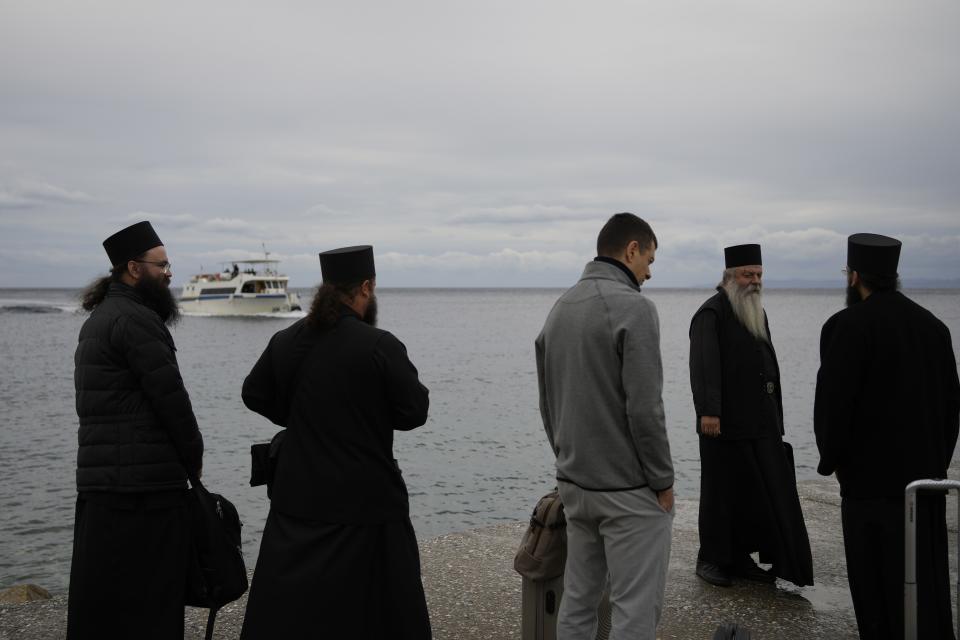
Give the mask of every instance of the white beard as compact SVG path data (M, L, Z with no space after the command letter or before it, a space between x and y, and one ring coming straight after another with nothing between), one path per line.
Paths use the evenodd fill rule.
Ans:
M766 328L765 315L762 304L760 288L753 284L741 288L734 279L723 286L733 309L735 315L748 332L758 339L769 342L769 336Z

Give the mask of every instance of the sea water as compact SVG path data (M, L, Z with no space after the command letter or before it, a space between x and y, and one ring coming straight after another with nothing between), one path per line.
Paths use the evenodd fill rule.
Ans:
M537 499L554 486L553 460L540 421L533 342L561 289L378 289L381 326L401 338L430 393L430 419L421 429L396 433L395 452L409 489L412 522L420 539L528 517ZM57 593L67 589L76 493L77 419L74 406L73 357L79 329L86 316L78 311L76 290L0 290L0 521L0 588L31 581ZM255 561L268 508L264 487L249 488L250 444L269 440L277 427L242 406L241 383L272 335L304 315L296 312L276 317L185 317L172 329L181 370L205 441L204 484L235 502L243 521L243 547L250 567ZM781 368L786 437L794 446L798 479L815 477L818 457L811 427L820 326L843 305L843 290L765 290L764 299ZM677 497L696 497L699 490L699 459L688 373L688 320L712 290L646 288L644 294L656 303L660 315L666 417L675 468ZM960 330L960 290L906 292L950 326L956 352ZM308 304L313 291L303 289L301 296Z

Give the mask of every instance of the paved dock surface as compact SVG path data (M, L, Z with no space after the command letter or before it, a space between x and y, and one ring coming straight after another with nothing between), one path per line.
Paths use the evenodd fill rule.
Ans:
M800 494L812 546L816 586L799 589L781 581L775 586L743 583L727 589L708 585L694 575L697 546L697 501L678 499L664 613L658 637L665 639L699 640L712 638L713 630L721 623L734 621L749 627L755 640L837 640L858 638L847 582L841 531L839 489L833 478L800 483ZM447 535L421 543L424 583L436 640L520 640L521 578L512 570L512 560L526 523L507 523L483 529ZM0 640L44 640L65 638L66 596L57 596L51 600L18 605L0 605ZM246 603L245 597L221 610L214 638L237 639ZM207 610L189 608L187 613L186 638L202 638ZM955 503L951 497L948 508L951 539L957 534ZM956 557L951 557L951 566L956 568ZM951 555L955 554L955 544L951 542ZM531 496L531 508L538 497Z

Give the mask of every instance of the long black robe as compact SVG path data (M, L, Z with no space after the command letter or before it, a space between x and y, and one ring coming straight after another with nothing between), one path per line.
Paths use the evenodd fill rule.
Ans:
M67 640L125 640L131 638L170 640L184 637L184 604L187 578L193 557L185 490L131 493L101 492L81 492L77 498L67 623Z
M415 536L409 520L407 490L392 451L393 431L414 429L427 421L428 395L401 343L389 333L370 326L346 308L334 328L318 331L303 320L276 334L243 384L243 399L248 407L287 429L279 457L272 493L272 502L251 587L241 638L303 638L380 637L422 639L431 638Z
M835 473L840 484L849 581L862 638L885 637L882 631L872 632L872 621L889 619L896 632L888 637L901 637L895 623L903 617L903 501L906 484L916 479L945 478L960 430L960 383L950 334L945 324L899 292L874 292L864 301L839 312L826 321L821 334L821 366L818 373L814 418L820 461L817 470L824 475ZM920 638L953 638L947 572L946 528L942 496L921 496L917 545L922 551L918 568ZM876 594L882 583L883 598Z
M771 343L754 338L736 318L725 293L721 290L698 310L691 323L690 377L697 415L697 432L701 416L720 416L721 437L700 435L701 481L699 520L700 543L699 558L728 568L752 552L759 552L761 561L771 563L777 576L801 586L813 584L812 555L798 495L791 453L782 440L783 424L778 362Z
M426 639L432 636L421 578L418 545L409 519L378 524L337 524L306 520L271 510L267 520L241 635L242 640L254 638L381 638Z

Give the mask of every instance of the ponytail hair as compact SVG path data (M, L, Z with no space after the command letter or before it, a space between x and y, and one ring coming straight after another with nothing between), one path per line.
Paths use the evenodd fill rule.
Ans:
M82 292L80 296L81 306L86 312L91 312L102 303L106 296L111 283L120 281L123 274L126 273L126 263L113 267L108 275L96 279L86 288Z
M858 272L860 280L863 286L871 292L899 291L901 286L898 274L881 276L867 273Z
M341 316L341 308L344 303L356 296L364 281L346 284L324 283L318 286L309 311L306 320L309 325L319 329L328 329L334 326Z

